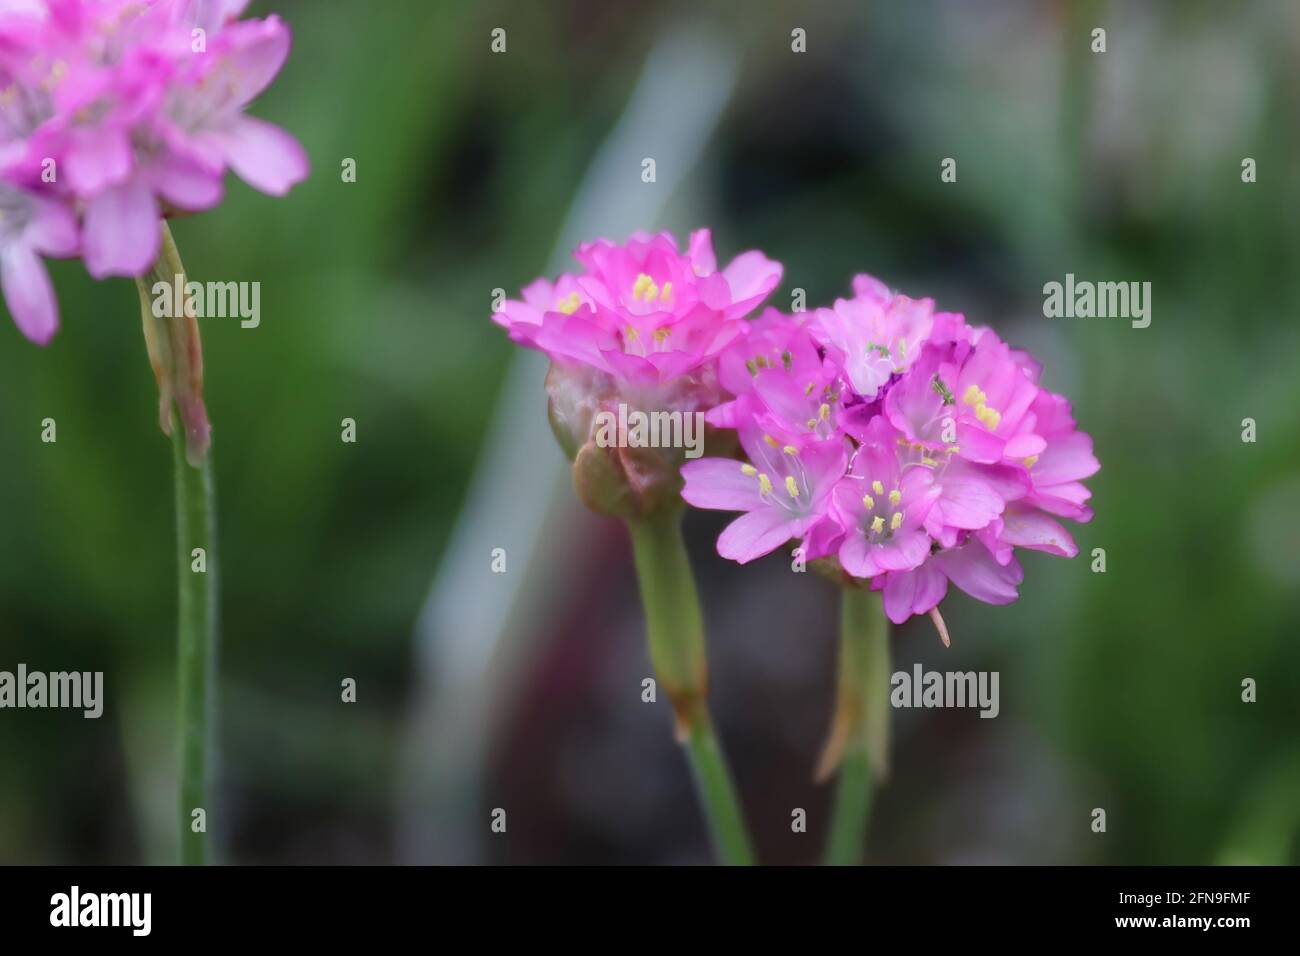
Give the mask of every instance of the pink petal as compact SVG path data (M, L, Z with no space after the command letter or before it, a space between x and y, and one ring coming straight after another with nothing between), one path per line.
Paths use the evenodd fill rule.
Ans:
M104 192L86 205L84 231L84 258L88 272L98 280L110 275L135 276L143 274L158 256L161 234L158 208L150 190L140 178L136 177L126 183Z
M971 461L983 463L996 463L1002 460L1005 450L1005 441L978 425L961 420L957 425L956 435L961 457Z
M235 103L240 106L245 105L266 89L279 72L288 56L291 40L289 29L277 16L271 16L262 20L250 20L233 23L220 32L218 42L222 48L213 52L225 53L225 61L212 69L219 71L222 82L233 82L238 86L232 91Z
M941 494L926 519L932 524L942 524L957 528L974 530L982 528L1002 513L1006 503L987 483L974 476L950 476L945 474L940 480Z
M685 484L680 494L690 504L699 508L740 511L753 511L764 507L757 477L744 474L742 462L728 459L707 458L685 463L680 470Z
M1073 432L1058 436L1054 436L1032 470L1032 475L1035 485L1039 487L1077 481L1091 476L1099 470L1100 465L1093 453L1093 441L1088 434L1081 432Z
M26 228L25 236L34 249L47 256L64 257L75 255L80 243L75 215L68 207L58 201L34 200L34 216Z
M198 164L172 153L166 153L148 167L147 174L148 180L155 191L173 205L189 211L199 211L211 208L221 200L223 193L223 185L219 176L214 176Z
M926 613L938 604L946 594L948 581L930 561L911 571L889 573L886 577L883 592L883 601L886 614L894 624L901 624L914 614Z
M787 515L773 507L765 507L761 510L750 512L739 517L724 530L718 539L717 548L721 556L744 564L771 552L802 532L798 522L791 521Z
M1027 433L1013 436L1007 441L1004 452L1007 458L1023 458L1040 454L1046 447L1046 442L1041 436L1031 433Z
M931 540L928 534L919 530L897 532L887 543L877 549L875 560L880 568L887 571L903 571L912 569L923 563L929 554Z
M704 228L691 233L689 241L689 250L688 254L693 269L698 276L707 276L717 271L716 259L711 240L711 230Z
M15 244L5 247L0 255L0 282L3 286L3 296L18 328L30 341L42 346L49 344L58 327L58 310L53 288L44 265L34 251L25 245Z
M281 196L307 176L309 165L305 153L297 140L276 126L244 115L217 137L228 163L235 173L256 189L271 195Z
M113 126L106 126L78 131L63 163L63 168L60 172L78 195L94 195L116 184L120 184L130 176L133 164L131 144L126 131Z
M845 528L831 515L817 521L809 530L804 539L803 548L806 558L811 560L829 555L837 552L846 534Z
M1071 535L1058 523L1040 511L1008 511L1003 517L1004 529L999 539L1008 544L1041 551L1068 558L1077 555L1078 549Z
M999 565L986 548L975 540L958 549L940 553L934 558L948 578L962 590L971 596L986 603L998 605L1011 603L1018 598L1017 587L1023 578L1023 572L1018 563L1014 560L1004 567Z
M731 306L726 310L729 317L744 316L772 292L780 282L783 271L782 266L755 249L736 257L723 271L731 292Z
M544 314L525 302L517 300L506 300L500 311L492 314L492 320L503 327L510 328L514 326L541 326Z
M854 577L861 579L869 579L879 574L882 570L875 562L876 550L870 543L860 529L851 529L847 534L839 550L839 560L844 570Z

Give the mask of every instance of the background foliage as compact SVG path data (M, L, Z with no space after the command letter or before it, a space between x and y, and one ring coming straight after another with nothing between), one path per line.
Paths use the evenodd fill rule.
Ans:
M814 304L844 293L859 270L992 326L1045 361L1047 384L1070 395L1103 463L1081 549L1105 548L1108 570L1033 555L1019 604L998 610L956 596L945 607L955 647L945 652L924 620L895 635L897 665L1001 671L1002 716L949 711L898 712L895 770L872 823L871 858L891 862L1295 863L1300 857L1300 646L1300 330L1300 142L1300 7L1282 0L1245 5L919 2L904 4L551 3L257 0L251 13L280 12L295 29L295 53L256 112L295 131L313 159L313 177L280 202L233 182L220 209L173 226L192 279L262 281L262 327L215 319L203 326L221 516L223 598L220 833L226 859L242 862L387 862L407 857L401 813L403 727L427 688L414 678L416 619L439 561L487 559L446 554L513 350L487 318L492 288L516 289L541 272L591 158L620 118L650 49L669 29L708 30L735 54L738 84L716 131L659 224L679 233L709 223L722 257L756 245L787 265L778 305L801 286ZM131 282L92 283L79 264L54 264L64 328L45 352L0 323L0 668L105 670L109 701L101 721L55 711L0 711L0 862L129 862L166 858L175 610L170 473ZM508 805L511 836L478 846L474 859L521 862L699 861L708 853L665 707L639 702L645 659L628 548L617 526L591 518L545 546L534 564L568 554L570 589L524 608L531 654L515 692L491 699L490 750L476 820ZM835 594L776 557L741 570L711 552L725 516L693 514L688 525L707 611L717 716L765 861L813 861L830 796L809 777L830 708ZM1041 286L1065 276L1153 283L1153 324L1043 318ZM809 809L810 833L789 833L791 808ZM1107 27L1108 52L1088 53L1089 30ZM358 679L358 704L338 702L342 677ZM508 28L508 54L488 51L494 26ZM1088 831L1091 808L1108 809L1107 834ZM958 158L958 183L940 183L939 161ZM357 419L358 444L339 442L341 418ZM1259 681L1259 703L1240 702L1242 678ZM790 53L794 26L808 30L808 53ZM43 418L57 420L57 444L39 442ZM1245 156L1258 161L1259 182L1240 182ZM1244 417L1258 421L1258 443L1241 443ZM358 182L340 182L343 158L356 158Z

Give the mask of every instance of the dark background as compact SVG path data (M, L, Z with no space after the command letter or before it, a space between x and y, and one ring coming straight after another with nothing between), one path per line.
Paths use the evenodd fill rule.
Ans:
M221 208L173 227L192 279L262 282L262 327L215 319L203 326L219 502L223 597L219 788L209 819L227 862L700 862L710 854L665 702L642 704L639 681L650 673L627 540L618 524L579 512L546 425L538 362L517 352L488 319L494 288L513 294L583 236L711 225L721 260L756 245L787 266L775 305L803 287L812 306L842 295L858 270L991 326L1044 361L1046 386L1068 394L1103 463L1075 561L1029 554L1020 603L997 609L955 595L944 604L954 646L945 652L924 618L896 630L896 666L1000 671L1001 716L956 710L896 712L895 771L873 814L872 862L1202 863L1300 861L1300 433L1299 6L1292 3L548 3L256 0L249 14L281 13L295 30L295 52L255 112L297 134L313 159L312 178L278 201L233 182ZM0 711L0 862L151 862L171 859L175 581L170 462L130 281L92 282L76 262L53 264L64 328L44 352L0 322L0 668L105 670L107 706L98 722L69 711ZM832 704L835 591L777 556L740 569L711 548L727 515L694 513L687 524L708 623L715 713L764 862L815 861L830 801L810 777ZM1153 323L1042 317L1042 285L1065 277L1153 283ZM493 807L509 812L507 835L487 831ZM358 680L358 703L340 703L342 678ZM642 157L657 158L658 183L641 183ZM508 573L489 573L493 547L508 552ZM808 810L809 833L789 831L794 807ZM942 158L957 158L958 182L940 182ZM357 420L357 444L340 442L342 418ZM39 441L43 418L57 420L57 444ZM1107 833L1089 830L1093 807L1107 809ZM1242 158L1257 160L1258 183L1241 182ZM1106 574L1090 572L1091 549L1106 549ZM1095 26L1107 29L1107 52L1089 52ZM507 30L507 53L489 51L493 28ZM1240 701L1245 677L1258 681L1258 703ZM793 28L807 30L807 53L791 52ZM1258 442L1241 442L1244 417L1257 420ZM341 182L343 159L357 160L357 183Z

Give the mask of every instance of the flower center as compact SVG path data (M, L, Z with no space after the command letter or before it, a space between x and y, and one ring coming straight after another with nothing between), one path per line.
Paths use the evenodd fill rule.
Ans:
M1000 412L987 404L987 395L977 386L973 384L967 388L962 397L962 401L967 405L973 407L976 418L991 431L995 431L1000 423L1001 417Z
M654 304L657 300L666 305L672 295L672 285L670 281L664 283L662 287L656 284L651 276L645 273L639 273L635 281L632 290L633 299L648 304Z
M900 527L903 519L903 513L897 509L901 502L901 492L896 484L887 494L881 481L873 480L870 487L872 492L864 495L862 502L867 512L861 529L865 537L874 544L889 540Z
M781 445L772 435L764 435L764 443L770 451L763 450L759 464L763 470L750 463L742 464L741 469L746 476L757 479L761 500L794 516L802 516L811 508L812 485L800 459L798 449L791 445Z

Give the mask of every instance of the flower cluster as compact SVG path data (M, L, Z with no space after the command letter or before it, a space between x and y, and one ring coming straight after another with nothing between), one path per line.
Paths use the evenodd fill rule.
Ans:
M492 318L517 342L544 352L556 363L582 366L600 374L626 394L660 392L709 365L724 348L747 330L741 319L766 298L781 280L782 268L755 250L741 255L719 272L709 230L705 229L691 234L688 250L682 254L673 235L636 233L622 246L603 239L580 245L573 255L585 271L579 275L563 274L554 284L541 277L522 291L523 301L508 300Z
M277 18L237 20L248 0L0 0L0 277L6 302L20 330L35 343L46 344L58 327L57 303L41 257L81 256L92 277L140 276L160 254L160 216L210 209L220 201L227 168L264 193L280 195L307 175L307 161L299 144L279 128L244 115L244 108L269 85L286 59L290 44L289 29Z
M989 329L970 327L960 314L935 312L932 300L897 295L876 279L863 275L853 281L853 298L837 300L832 307L787 317L770 308L718 356L719 380L733 398L710 411L710 423L736 430L747 459L708 458L684 464L684 499L697 507L745 512L725 529L718 542L719 553L743 564L796 540L802 556L883 593L885 611L895 623L935 609L951 584L992 605L1014 602L1023 574L1013 549L1020 547L1071 557L1078 547L1057 519L1090 520L1089 491L1081 482L1099 469L1089 436L1077 430L1066 399L1039 386L1040 368L1027 354L1012 349Z
M1077 430L1068 400L1039 386L1041 367L986 328L971 327L960 314L936 312L932 301L900 295L867 274L853 279L853 296L809 313L787 315L769 307L755 320L744 320L779 284L782 267L757 251L746 252L718 272L708 230L699 230L683 254L669 234L635 234L622 246L602 239L580 246L575 255L585 272L534 282L492 316L519 343L544 352L553 360L548 382L552 423L574 462L579 492L594 508L619 512L589 490L596 484L637 492L663 476L625 451L593 452L593 418L617 400L642 408L705 411L713 429L733 430L746 460L718 456L671 464L681 472L670 490L695 507L743 512L719 537L718 553L743 564L796 541L801 557L850 584L882 591L886 613L896 623L936 609L950 583L988 604L1011 603L1023 576L1015 547L1071 557L1078 548L1058 519L1091 520L1085 480L1099 469L1089 436Z
M718 357L750 331L746 317L771 293L781 279L782 267L756 251L744 252L719 271L708 229L692 233L684 253L670 233L636 233L621 245L602 239L580 245L573 255L584 271L560 276L554 283L540 278L522 290L522 300L506 300L492 319L507 329L512 340L546 354L552 362L547 382L551 421L561 445L575 462L575 482L584 501L595 509L617 514L656 507L665 497L678 497L681 455L662 449L596 447L594 422L598 413L614 411L619 404L644 412L692 415L714 409L725 397L718 380Z

